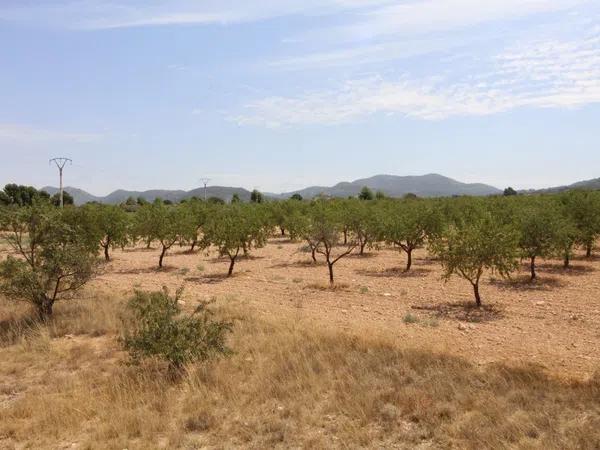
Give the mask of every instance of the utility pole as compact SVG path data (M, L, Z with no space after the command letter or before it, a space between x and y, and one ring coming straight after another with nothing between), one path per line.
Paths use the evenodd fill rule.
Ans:
M58 157L49 160L50 166L53 162L59 170L60 184L60 207L62 208L64 207L63 194L63 170L66 164L68 163L72 164L72 160L68 158L62 157Z
M203 184L204 186L204 200L206 203L207 199L207 186L210 181L210 179L206 178L204 178L200 180Z

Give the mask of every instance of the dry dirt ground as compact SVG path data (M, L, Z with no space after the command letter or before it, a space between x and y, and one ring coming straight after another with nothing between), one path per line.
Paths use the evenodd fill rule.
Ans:
M234 277L226 278L228 260L200 252L190 253L178 247L169 252L164 270L157 270L159 250L138 248L114 251L113 259L74 301L57 304L52 322L40 325L30 321L28 308L0 298L0 449L75 449L80 450L250 448L285 448L344 449L351 448L442 449L600 449L600 374L598 367L600 296L600 259L575 258L572 269L564 270L559 261L542 261L537 282L528 283L526 266L509 281L486 279L482 287L484 309L475 310L470 285L459 278L443 283L439 264L419 250L411 273L402 273L405 256L392 248L342 259L335 266L337 286L330 289L326 265L313 263L301 244L278 238L237 263ZM134 289L155 290L167 286L172 292L184 285L184 307L191 310L198 301L215 298L214 312L235 322L229 345L235 351L230 357L190 366L184 380L171 380L152 361L140 367L126 365L127 356L118 343L124 303Z
M456 277L444 284L440 265L423 250L417 251L413 267L409 273L403 273L406 255L388 247L362 256L355 255L342 259L335 265L336 289L328 289L326 265L311 265L310 254L303 251L303 245L283 238L271 239L265 248L253 250L248 258L239 259L232 278L225 278L229 260L200 252L189 254L185 248L173 247L165 259L166 268L157 271L158 250L138 248L114 251L112 260L91 285L91 289L127 295L134 289L152 290L167 286L172 291L184 285L186 301L193 305L196 300L227 296L243 302L256 313L269 318L288 317L309 320L316 327L357 331L364 334L391 337L400 344L416 348L431 348L463 357L479 365L499 362L536 364L559 376L587 379L600 367L600 259L586 259L581 255L576 257L570 269L564 270L560 261L540 261L538 281L529 283L526 264L509 282L486 275L482 288L484 307L480 312L472 307L473 297L469 283Z

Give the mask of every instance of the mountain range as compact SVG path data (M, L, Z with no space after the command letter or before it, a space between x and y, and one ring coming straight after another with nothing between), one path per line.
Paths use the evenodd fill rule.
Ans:
M428 174L420 176L409 176L379 175L350 182L342 182L332 186L313 186L295 191L283 193L265 193L266 197L276 199L286 199L297 193L308 199L321 195L335 197L356 196L364 186L368 187L374 191L380 191L391 197L400 197L410 193L414 194L420 197L441 197L465 195L480 196L497 195L503 192L499 189L489 185L478 183L465 183L437 174ZM130 197L136 198L141 197L148 201L159 198L176 202L192 197L204 198L204 188L198 188L190 191L178 190L159 190L137 191L117 190L104 197L96 196L78 188L66 187L65 191L72 195L77 205L92 201L111 204L117 204L125 201ZM218 186L209 186L206 190L206 197L217 197L229 202L235 193L244 201L249 201L251 194L249 190L242 188ZM581 188L586 189L600 189L600 178L569 185L538 190L520 191L524 193L534 193L559 192L571 189ZM41 188L52 195L59 190L54 187Z

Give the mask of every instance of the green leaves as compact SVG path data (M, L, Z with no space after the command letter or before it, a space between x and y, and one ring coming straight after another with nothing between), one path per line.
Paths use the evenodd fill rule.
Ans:
M144 358L155 357L166 361L173 370L181 370L185 364L197 361L204 361L212 357L229 354L230 350L226 345L226 336L233 329L230 322L215 320L207 307L209 303L201 303L191 315L183 315L178 302L183 291L178 291L175 296L171 297L165 287L164 291L150 292L136 291L134 296L128 303L129 316L126 321L123 336L121 341L135 363L139 363Z

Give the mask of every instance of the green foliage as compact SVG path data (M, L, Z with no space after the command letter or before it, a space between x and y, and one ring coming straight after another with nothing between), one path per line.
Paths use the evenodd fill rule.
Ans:
M382 200L386 198L386 197L385 193L381 190L377 190L376 194L375 195L376 200Z
M67 191L63 191L63 205L65 206L74 205L74 199L71 194L70 195ZM60 205L60 192L55 193L50 199L50 201L54 206L59 207Z
M559 240L565 237L560 235L561 231L562 223L556 203L553 199L543 198L534 198L529 200L519 209L515 219L520 232L519 247L521 252L521 256L530 259L531 280L536 279L536 270L535 263L537 257L549 257L556 254L559 244Z
M236 193L232 194L231 203L241 203L242 201L238 194Z
M222 256L228 256L230 260L228 276L232 275L235 264L242 251L245 255L254 247L263 247L269 234L269 229L265 211L261 208L245 204L230 204L222 207L213 212L207 220L204 230L203 247L207 248L212 245L216 247Z
M161 253L159 257L159 268L163 268L163 261L167 251L180 239L186 224L186 215L183 207L166 205L158 199L151 204L140 207L135 217L135 235L144 239L149 243L157 239L161 245Z
M503 224L488 211L482 209L477 217L471 216L469 221L459 221L450 225L443 234L435 237L430 244L431 251L438 256L444 270L444 278L449 279L453 274L468 280L472 285L477 306L481 306L481 298L479 292L479 285L481 277L486 269L506 278L516 267L517 247L519 236L513 226Z
M343 204L336 202L331 202L320 200L313 203L310 213L310 220L306 232L307 239L310 245L314 246L313 252L321 254L325 257L329 272L329 278L330 284L334 284L334 274L333 267L339 260L349 255L358 245L358 241L355 235L351 235L349 239L342 240L343 233L346 229L343 212Z
M251 198L250 199L252 203L263 203L264 199L263 194L259 191L255 189L254 189L251 194Z
M52 314L54 303L60 299L67 298L85 284L93 276L96 266L97 243L89 235L90 229L79 221L73 221L72 213L52 208L49 203L34 201L33 205L11 210L3 216L3 226L8 232L5 238L9 245L21 257L10 256L0 263L0 292L10 299L28 302L35 307L41 319L46 319Z
M150 292L136 291L128 304L129 317L125 321L125 329L121 341L135 364L146 358L153 357L166 361L173 370L180 371L186 364L209 359L221 355L227 355L231 352L226 343L227 334L232 330L232 323L215 319L205 303L201 303L191 315L183 315L179 303L181 290L172 298L165 287L164 291Z
M289 198L292 200L298 201L302 201L303 199L302 195L298 194L300 193L295 193Z
M518 194L516 190L515 190L511 187L507 187L509 188L504 189L503 194L505 196L515 196Z
M225 201L218 197L212 196L208 198L207 201L210 204L217 205L221 205L225 204Z
M577 243L586 248L586 252L588 257L592 255L593 247L595 242L600 235L600 192L584 191L572 191L563 195L561 200L565 207L565 210L575 225L578 231Z
M358 196L359 200L373 200L375 197L372 190L366 186L364 186L361 190Z
M425 243L427 238L432 238L439 234L441 227L441 215L427 203L421 200L404 200L389 202L384 206L383 214L380 214L380 226L382 239L398 247L407 254L407 259L406 271L409 271L412 265L412 254L415 249L422 247Z
M31 206L35 200L43 201L50 198L49 194L44 191L39 191L33 187L13 184L7 184L2 192L0 190L0 205Z
M119 206L99 204L85 205L82 209L90 218L96 230L100 245L103 248L105 260L109 262L110 258L109 249L117 247L123 247L127 244L130 225L130 219L128 214L124 209Z
M358 246L360 255L364 254L365 248L370 247L372 248L379 238L380 232L380 227L378 221L378 213L380 209L379 204L359 201L355 199L350 199L345 201L340 205L342 218L346 232L351 234L356 239Z

